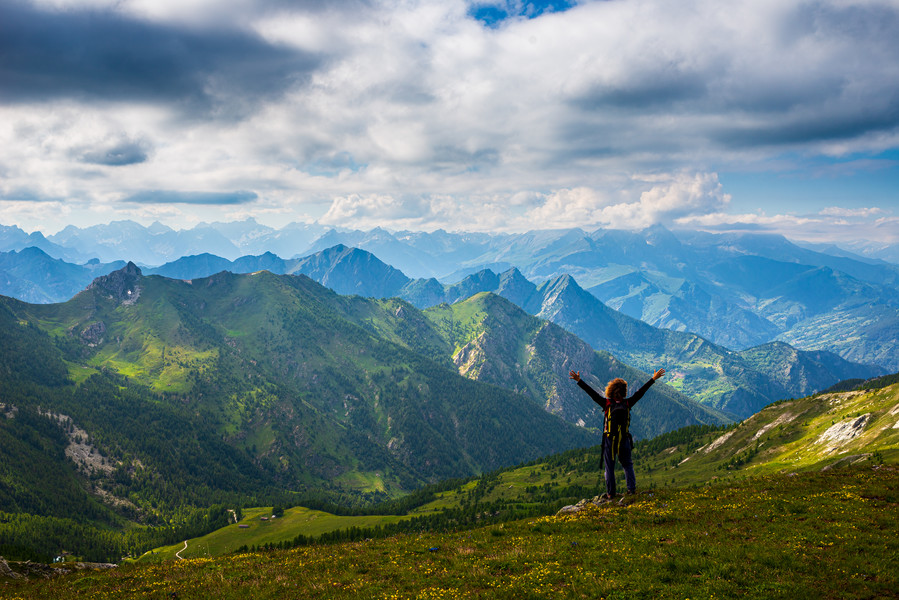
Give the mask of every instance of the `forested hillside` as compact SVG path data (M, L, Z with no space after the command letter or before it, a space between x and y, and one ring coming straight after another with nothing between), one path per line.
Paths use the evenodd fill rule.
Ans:
M59 305L31 305L5 298L0 305L0 367L5 461L0 511L88 523L122 524L122 518L160 527L176 528L178 515L224 503L233 506L291 495L291 503L357 505L395 495L429 481L476 473L575 446L593 444L594 434L564 422L526 397L458 376L446 356L423 356L394 339L379 335L375 322L397 321L390 328L402 333L405 320L380 302L341 297L304 277L225 274L191 283L143 275L131 265L98 280L70 301Z

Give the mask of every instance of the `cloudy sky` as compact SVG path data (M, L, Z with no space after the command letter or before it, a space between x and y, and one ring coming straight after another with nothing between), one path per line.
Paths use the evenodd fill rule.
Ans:
M899 0L583 0L542 2L439 0L4 0L0 1L0 223L51 233L70 223L81 226L127 218L185 228L202 220L228 221L250 217L274 226L300 220L363 228L518 231L567 226L639 228L659 222L669 227L768 230L807 240L899 240Z

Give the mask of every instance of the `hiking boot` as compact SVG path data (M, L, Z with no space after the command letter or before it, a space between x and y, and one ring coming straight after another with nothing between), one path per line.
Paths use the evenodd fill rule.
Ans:
M618 502L618 505L624 506L633 503L636 499L636 495L637 495L636 491L629 491L624 494Z
M605 493L599 497L598 504L602 504L610 502L614 500L616 496L609 496L609 494Z

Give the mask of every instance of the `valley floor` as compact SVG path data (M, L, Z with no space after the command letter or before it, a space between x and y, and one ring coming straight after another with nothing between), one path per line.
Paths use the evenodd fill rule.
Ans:
M0 581L0 598L205 598L240 599L321 598L677 598L774 598L865 599L899 598L899 470L896 466L869 467L761 477L732 484L646 491L630 506L604 505L570 515L529 519L460 532L407 535L355 543L307 546L293 550L231 555L222 558L173 561L153 565L131 564L107 571L83 572L47 580Z

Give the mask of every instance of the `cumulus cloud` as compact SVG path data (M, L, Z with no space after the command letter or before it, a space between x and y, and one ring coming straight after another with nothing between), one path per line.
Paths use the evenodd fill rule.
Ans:
M724 193L715 173L699 173L691 174L682 172L675 174L644 176L634 178L639 187L645 187L637 199L618 201L599 191L587 188L563 189L547 195L544 203L529 212L528 217L536 222L557 226L610 226L618 228L641 228L657 223L668 223L687 215L717 212L726 207L730 201L730 196Z

